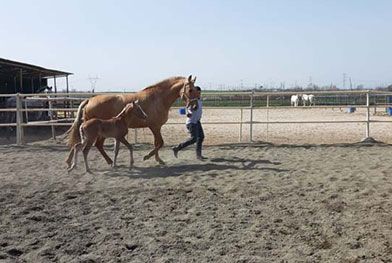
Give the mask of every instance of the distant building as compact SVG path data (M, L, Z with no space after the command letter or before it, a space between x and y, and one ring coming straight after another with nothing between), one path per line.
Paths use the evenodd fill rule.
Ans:
M66 78L66 90L68 93L68 76L73 74L71 73L57 70L49 69L38 66L20 62L8 60L0 57L0 94L25 93L38 93L42 92L48 88L48 79L54 78L54 87L52 87L52 92L57 92L56 79L64 77Z

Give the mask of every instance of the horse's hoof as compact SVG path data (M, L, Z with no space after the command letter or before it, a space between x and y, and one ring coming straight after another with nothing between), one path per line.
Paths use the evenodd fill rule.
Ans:
M149 159L151 157L147 155L143 157L143 161L145 161Z

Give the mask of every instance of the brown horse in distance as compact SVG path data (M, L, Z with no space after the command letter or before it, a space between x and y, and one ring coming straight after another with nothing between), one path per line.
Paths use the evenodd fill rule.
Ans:
M103 119L109 119L118 115L126 104L138 100L139 104L148 116L147 120L138 120L131 123L129 128L143 128L148 127L152 132L154 136L154 149L145 156L144 161L155 155L155 159L161 164L165 164L159 156L158 151L164 144L161 133L161 127L167 122L169 110L173 103L179 98L185 100L187 104L194 98L193 94L195 93L194 85L196 78L192 79L192 75L187 78L183 77L175 77L169 78L146 88L136 93L120 95L100 95L84 100L79 107L77 116L81 116L81 111L83 111L83 117L84 121L94 118ZM82 122L81 118L76 118L72 126L68 131L68 145L72 149L75 144L80 142L79 128ZM105 138L97 138L95 145L110 166L113 162L105 152L103 147ZM69 166L72 160L69 157L66 161Z

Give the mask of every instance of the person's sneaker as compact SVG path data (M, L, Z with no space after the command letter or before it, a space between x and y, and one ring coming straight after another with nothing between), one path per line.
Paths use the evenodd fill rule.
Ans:
M197 159L203 161L203 160L207 160L209 158L202 156L197 156Z
M179 151L177 147L173 147L173 149L172 147L173 153L176 159L177 157L178 159L178 151Z

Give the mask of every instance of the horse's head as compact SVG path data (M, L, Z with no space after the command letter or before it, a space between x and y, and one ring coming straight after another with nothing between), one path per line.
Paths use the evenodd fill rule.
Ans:
M180 92L180 95L181 99L185 101L187 106L193 100L197 99L197 93L194 85L196 80L196 78L195 76L192 80L192 75L190 75L186 81L184 83L183 87Z

